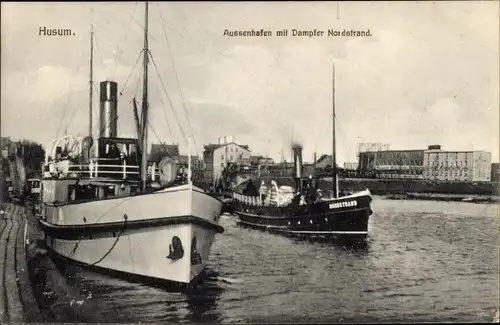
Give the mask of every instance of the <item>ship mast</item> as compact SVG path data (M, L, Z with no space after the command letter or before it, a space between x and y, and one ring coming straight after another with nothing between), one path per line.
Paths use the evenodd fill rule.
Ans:
M334 198L338 198L338 177L337 173L336 154L336 137L335 124L336 120L335 105L335 65L333 65L332 91L332 113L333 121L332 126L333 124L332 147L332 180L333 192Z
M91 25L90 46L90 63L89 90L89 137L92 137L93 119L93 66L93 25Z
M143 88L142 111L142 130L141 134L142 148L141 174L142 178L142 189L144 193L147 186L147 145L148 141L147 136L148 112L148 58L149 54L148 43L148 3L146 0L145 5L145 13L144 36L143 63L143 69L144 73L143 78Z

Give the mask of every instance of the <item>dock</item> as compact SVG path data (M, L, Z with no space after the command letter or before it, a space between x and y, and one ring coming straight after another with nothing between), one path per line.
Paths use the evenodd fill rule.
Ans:
M42 232L38 228L36 218L27 207L14 203L7 203L2 206L0 220L0 251L1 269L0 278L2 282L0 289L0 324L39 322L61 323L69 321L99 323L94 314L99 302L85 294L79 284L71 283L51 259L45 246Z
M11 203L7 203L3 207L0 213L0 261L0 277L2 284L0 287L0 323L14 323L31 322L39 320L39 312L30 282L29 274L26 256L25 241L28 223L25 211L25 207Z

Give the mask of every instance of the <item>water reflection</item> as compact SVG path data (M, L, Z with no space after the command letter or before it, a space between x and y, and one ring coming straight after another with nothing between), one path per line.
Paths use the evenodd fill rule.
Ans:
M208 269L205 274L205 279L194 288L186 292L187 306L189 312L185 319L191 322L212 322L220 319L222 315L217 308L217 301L219 301L224 290L220 285L217 277L218 275L215 271Z
M150 282L146 283L136 278L121 274L115 274L111 276L104 270L85 267L53 256L50 260L46 257L48 263L52 264L59 275L54 286L46 290L57 292L59 296L68 295L68 287L71 296L64 299L64 304L74 308L80 308L79 312L66 315L65 321L80 321L84 319L88 321L111 322L126 322L145 321L159 322L166 321L178 323L195 322L208 322L217 321L222 315L218 308L217 303L224 291L218 278L218 273L210 269L205 270L193 285L186 287L160 282ZM63 302L60 298L59 303ZM80 305L72 305L76 303Z
M293 238L293 242L302 243L306 242L312 245L317 245L323 247L333 247L342 250L346 251L355 252L359 254L365 254L369 252L371 246L373 241L369 238L365 239L355 239L340 237L342 238L330 239L322 239L324 240L317 239L313 240L302 238Z
M205 280L190 289L181 291L135 283L73 267L68 264L59 264L61 276L55 278L52 266L40 260L37 266L47 273L33 272L34 281L42 288L32 288L46 293L47 308L56 314L48 322L132 323L137 322L172 323L225 322L319 322L323 323L421 321L440 321L489 322L488 313L498 306L499 295L498 284L498 231L499 227L498 210L485 212L483 207L433 203L378 201L377 212L371 220L368 241L355 243L330 242L322 243L297 240L256 230L242 229L230 218L220 220L227 232L215 241ZM56 291L62 286L66 287L57 295L49 295L51 287ZM72 296L65 297L67 287L73 288ZM82 305L70 305L72 300L83 301ZM426 209L425 215L419 213Z

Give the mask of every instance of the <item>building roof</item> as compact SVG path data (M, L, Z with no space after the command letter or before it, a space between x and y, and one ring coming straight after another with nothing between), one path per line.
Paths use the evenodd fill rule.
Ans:
M330 161L331 163L332 159L332 155L323 154L323 155L318 158L316 162L316 164L317 164L325 160Z
M179 163L188 163L189 159L189 156L187 155L179 155L178 158ZM199 158L198 156L197 156L191 156L191 161L194 162L200 159Z
M363 151L359 153L361 154L380 153L395 152L423 152L427 150L428 149L402 149L400 150L383 150L367 151Z
M485 153L489 154L492 152L481 150L451 150L433 149L427 149L423 151L427 153Z
M4 149L8 147L11 142L10 139L10 137L0 137L0 145L1 149Z
M151 153L152 155L158 153L166 153L168 156L173 157L179 156L179 151L178 144L152 144Z
M159 162L165 157L169 157L174 158L179 156L179 152L178 145L176 144L152 144L150 155L150 160L158 163Z
M204 146L205 152L214 151L219 148L224 147L230 144L233 144L242 148L246 150L250 151L249 146L247 145L240 145L233 142L228 142L230 143L220 144L208 144Z

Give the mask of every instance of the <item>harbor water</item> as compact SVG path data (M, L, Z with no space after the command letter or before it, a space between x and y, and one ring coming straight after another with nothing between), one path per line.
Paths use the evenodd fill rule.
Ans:
M403 322L491 322L499 304L499 236L500 222L498 205L449 202L385 200L375 197L372 205L374 213L369 222L369 243L367 247L353 248L303 242L237 226L233 216L223 216L221 222L227 232L218 236L211 254L207 280L189 293L178 293L100 275L74 266L60 266L64 282L78 292L76 297L59 297L57 292L48 293L54 304L59 303L61 311L57 318L58 322L86 321L103 322L173 322L178 323L201 322L245 323L252 322L330 323ZM70 311L79 308L83 313L77 314Z

